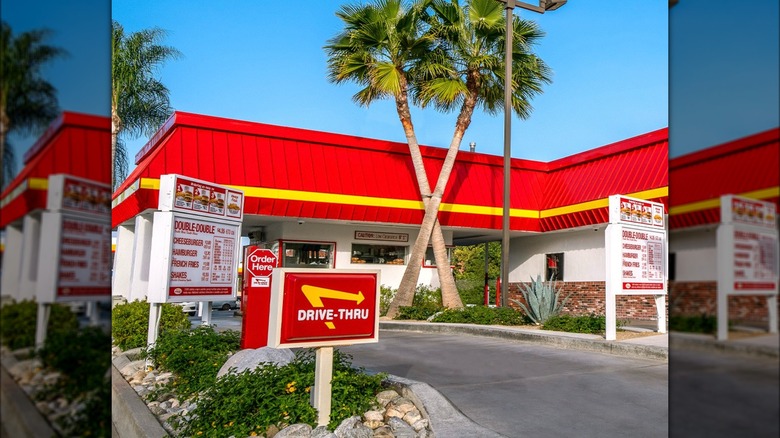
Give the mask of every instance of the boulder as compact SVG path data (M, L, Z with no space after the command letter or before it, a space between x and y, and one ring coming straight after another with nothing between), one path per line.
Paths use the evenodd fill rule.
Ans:
M307 424L293 424L283 429L273 437L276 438L310 438L312 430L311 426Z
M285 365L289 363L294 359L295 355L290 349L278 349L267 347L262 347L257 349L247 349L238 351L228 359L217 374L218 378L228 373L230 369L235 369L235 373L240 373L246 370L253 370L267 363L272 363L278 365Z
M373 430L363 424L360 416L353 416L345 420L338 426L334 432L337 438L373 438Z

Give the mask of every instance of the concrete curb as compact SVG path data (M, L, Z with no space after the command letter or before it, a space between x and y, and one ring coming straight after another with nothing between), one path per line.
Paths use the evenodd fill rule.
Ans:
M759 345L747 343L741 343L737 341L719 341L710 335L706 335L676 332L671 332L669 337L670 347L677 350L688 349L714 351L726 354L734 354L745 356L771 358L776 359L780 357L780 346Z
M112 423L119 436L123 438L134 437L168 437L169 435L156 418L149 410L146 404L124 378L118 368L130 364L130 359L124 354L119 356L112 361L112 386L111 390L112 414Z
M465 436L487 438L505 438L504 436L477 424L467 417L443 395L428 384L392 375L388 375L386 380L392 388L396 390L400 395L412 401L418 408L424 418L428 419L434 436L443 437Z
M40 413L24 391L14 380L4 367L13 365L15 359L4 357L4 361L9 362L0 367L0 418L2 418L3 428L7 433L9 437L56 437L55 433L44 416Z
M467 324L443 323L418 323L398 321L380 321L380 329L427 333L462 334L467 335L489 337L541 344L559 348L574 349L638 358L668 361L668 348L608 341L601 339L594 339L591 335L585 336L574 334L569 334L565 336L524 331L508 328Z

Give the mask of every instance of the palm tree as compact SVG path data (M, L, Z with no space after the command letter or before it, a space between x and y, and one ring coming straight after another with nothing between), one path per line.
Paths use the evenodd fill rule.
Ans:
M426 60L435 50L435 39L423 35L422 19L429 2L423 1L409 6L399 0L380 0L375 5L359 6L343 6L337 14L345 23L345 29L329 41L325 48L329 56L328 65L330 81L337 83L353 81L364 87L352 98L360 105L369 106L375 99L394 98L398 115L404 130L421 196L426 206L431 192L419 145L417 141L409 105L409 96L415 92L414 83L420 69L427 65ZM462 307L446 253L445 242L438 221L435 217L431 228L425 238L426 243L415 263L410 263L407 267L412 283L411 290L413 294L428 240L432 239L437 268L442 288L443 304L448 307Z
M458 1L434 0L431 4L432 14L426 15L429 26L428 36L442 42L441 50L435 52L435 60L422 72L415 95L417 103L424 107L431 105L442 111L459 110L452 139L435 187L428 203L420 232L411 252L410 266L419 265L423 259L420 253L427 245L427 238L432 228L464 134L470 124L474 110L478 105L490 114L495 114L502 108L504 89L504 70L505 22L502 5L494 0L472 0L462 7ZM521 118L528 118L531 110L530 99L542 91L542 84L550 82L550 69L529 50L543 34L534 23L514 17L513 22L512 110ZM406 270L395 299L386 314L391 317L397 314L399 306L412 305L414 275Z
M155 72L167 59L180 57L180 52L174 48L158 44L165 34L162 29L154 28L126 34L122 25L116 21L112 21L112 86L111 115L112 125L111 129L112 139L112 184L115 188L126 176L128 161L127 153L119 134L126 134L136 138L142 135L151 136L173 112L169 101L168 90L155 76Z
M0 39L0 53L2 57L0 64L0 152L0 189L16 174L14 151L7 138L11 132L17 132L24 135L36 133L46 128L59 112L55 88L41 76L41 70L46 64L60 56L64 56L66 52L60 48L44 44L44 40L51 34L48 30L34 30L22 33L14 37L11 27L3 21Z

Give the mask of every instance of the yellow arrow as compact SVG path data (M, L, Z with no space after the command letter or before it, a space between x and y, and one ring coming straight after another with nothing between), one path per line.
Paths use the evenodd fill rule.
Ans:
M365 298L360 290L357 294L353 293L318 287L309 285L305 285L300 288L313 307L324 307L322 300L322 298L327 298L340 300L355 301L358 306Z

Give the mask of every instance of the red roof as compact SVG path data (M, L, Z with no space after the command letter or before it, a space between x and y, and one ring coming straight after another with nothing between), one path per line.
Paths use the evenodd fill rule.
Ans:
M18 220L33 210L45 208L49 175L62 173L109 184L111 179L110 118L71 112L63 112L48 128L24 156L24 167L0 195L0 228Z
M176 173L225 185L237 186L246 191L245 214L256 215L412 224L419 224L424 212L406 144L366 138L176 112L136 157L138 166L114 194L113 226L124 223L142 211L156 208L160 174ZM606 212L606 197L612 194L648 193L650 198L664 201L666 194L667 129L657 131L550 163L512 159L512 230L542 231L603 222L601 214L587 213L595 207L581 204L593 201L601 202ZM444 226L501 229L503 157L460 151L447 188L439 217ZM447 150L435 147L421 147L430 183L435 184Z
M680 228L717 223L720 221L720 195L733 194L773 202L780 207L780 127L766 131L707 149L672 159L669 164L671 193L670 194L670 228Z

